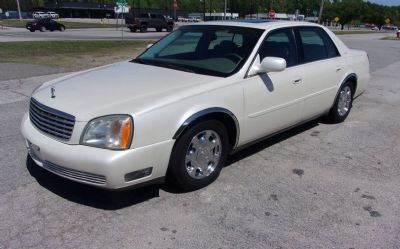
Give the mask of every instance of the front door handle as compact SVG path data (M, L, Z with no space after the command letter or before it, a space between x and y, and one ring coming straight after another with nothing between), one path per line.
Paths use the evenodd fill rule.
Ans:
M302 78L298 78L294 80L293 79L293 84L300 84L302 82Z
M339 72L343 69L341 67L337 67L336 70L336 72Z

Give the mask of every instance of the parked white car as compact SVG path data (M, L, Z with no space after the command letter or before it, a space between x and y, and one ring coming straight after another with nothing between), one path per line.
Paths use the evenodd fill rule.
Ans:
M208 22L206 23L183 26L151 46L134 60L101 67L77 73L44 83L32 93L29 110L23 118L21 128L30 155L37 165L60 176L79 182L110 189L118 189L163 181L168 172L169 179L180 187L189 190L203 187L214 181L218 176L228 155L254 142L323 115L335 123L344 121L352 108L352 101L364 91L370 76L367 52L349 49L330 31L323 26L302 22L276 22L258 23L236 22Z
M55 12L47 12L47 14L50 18L54 19L58 19L59 18L59 14L58 14Z
M48 18L51 17L47 14L49 13L42 12L34 12L32 16L33 16L34 19Z

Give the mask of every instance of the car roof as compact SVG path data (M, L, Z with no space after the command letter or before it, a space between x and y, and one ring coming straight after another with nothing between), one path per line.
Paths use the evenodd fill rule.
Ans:
M299 26L316 26L320 27L321 25L313 23L300 21L283 21L265 20L247 19L249 20L243 19L245 20L223 21L210 21L201 23L191 24L194 25L212 25L233 26L242 27L255 28L262 29L266 30L272 28L288 27Z

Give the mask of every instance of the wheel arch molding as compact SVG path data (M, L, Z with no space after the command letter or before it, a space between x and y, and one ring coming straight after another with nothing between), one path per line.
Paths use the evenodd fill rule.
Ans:
M357 82L358 78L356 74L355 73L351 73L347 75L345 75L347 76L343 79L339 88L340 89L343 85L344 84L349 81L353 82L353 87L354 87L353 91L353 95L356 91L357 87Z
M184 132L192 125L202 121L211 120L216 120L222 122L225 126L227 130L229 137L229 143L232 147L232 149L236 147L239 139L240 129L238 120L234 114L230 111L224 108L218 107L211 107L213 108L208 108L197 112L193 114L183 122L175 133L172 139L179 139Z
M353 93L353 97L356 91L357 87L357 75L354 73L348 73L350 74L346 75L340 84L340 85L335 96L331 105L333 107L334 104L340 92L340 90L344 84L350 81L354 82L353 83L353 88L354 86Z

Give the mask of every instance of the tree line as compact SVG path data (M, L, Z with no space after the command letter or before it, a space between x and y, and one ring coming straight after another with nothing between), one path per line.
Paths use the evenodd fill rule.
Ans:
M391 23L400 24L400 6L385 6L359 0L325 0L322 19L330 21L338 17L341 24L375 23L377 25L383 25L389 18ZM227 0L227 12L239 13L242 18L248 14L265 13L272 9L279 13L287 13L294 14L297 10L306 16L318 16L321 0ZM204 12L204 6L206 12L224 12L224 0L177 0L179 9L191 12ZM27 11L42 6L46 3L80 2L103 3L115 3L116 0L19 0L22 11ZM164 9L168 10L172 8L174 0L127 0L128 4L134 8L151 8ZM0 7L4 10L16 10L16 0L1 0Z

